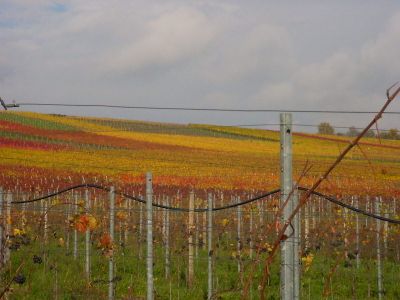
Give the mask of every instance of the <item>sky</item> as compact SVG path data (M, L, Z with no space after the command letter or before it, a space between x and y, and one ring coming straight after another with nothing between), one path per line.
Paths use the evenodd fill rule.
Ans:
M237 108L252 109L369 110L376 111L384 104L386 88L400 79L400 1L347 1L236 1L212 0L132 1L98 0L94 1L0 0L0 96L7 101L26 102L105 104L140 106L163 106ZM242 124L277 123L280 117L275 113L233 113L166 111L154 111L89 108L21 107L21 110L89 116L98 116L181 123ZM315 124L325 121L337 126L365 126L371 117L366 115L293 114L294 123ZM399 115L386 115L380 123L380 128L400 128ZM389 107L390 111L400 111L400 98Z

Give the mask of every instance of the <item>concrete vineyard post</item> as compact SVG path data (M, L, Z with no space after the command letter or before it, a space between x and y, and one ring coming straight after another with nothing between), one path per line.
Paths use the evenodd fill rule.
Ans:
M282 225L286 223L294 208L293 205L293 198L290 194L293 188L292 171L292 115L289 113L280 113L280 152L281 176L280 180L281 184L281 200L280 207L284 206L281 218ZM285 232L285 235L289 237L285 240L281 241L281 256L280 279L281 300L289 300L294 299L295 292L294 291L294 247L295 240L293 236L291 236L291 231L289 227ZM287 200L285 207L284 205Z
M388 228L389 223L388 222L384 222L383 236L384 242L384 258L387 257L388 251L388 242L389 226ZM389 218L389 213L386 211L385 210L384 216L385 218Z
M238 273L242 272L241 271L241 251L242 247L241 234L241 224L242 214L241 207L239 206L237 206L237 255L236 253L237 259L237 265ZM239 203L240 201L240 197L236 197L236 203Z
M126 247L128 240L128 232L129 230L128 225L128 221L130 218L131 214L130 205L131 203L126 198L124 204L125 204L126 216L124 222L124 244Z
M5 235L5 240L4 259L4 263L6 264L10 259L10 248L8 247L11 234L11 204L13 196L11 192L9 191L6 195L6 216Z
M108 299L110 300L114 299L114 255L113 250L114 238L115 216L115 190L113 186L110 187L109 196L109 230L110 246L112 247L111 252L112 250L109 260L109 274L108 278L109 284L108 295Z
M377 279L378 295L378 299L381 300L383 296L382 273L381 258L380 237L381 224L379 223L382 222L378 219L376 219L376 246L377 266ZM380 213L381 199L378 197L376 198L375 207L375 212L379 217Z
M356 214L356 251L356 266L358 270L360 266L360 246L359 229L359 217L357 212ZM359 206L359 204L358 197L355 197L355 207L358 208Z
M165 261L165 277L167 280L170 276L170 256L169 241L170 231L169 214L169 210L166 209L164 210L165 214ZM167 196L165 200L165 205L168 206L169 206L169 197Z
M42 214L44 222L43 231L44 229L44 239L46 245L48 242L48 215L47 210L48 204L47 199L43 201L43 209Z
M25 229L26 221L27 220L26 217L26 211L27 203L23 203L22 206L21 224L22 228L22 229L26 230ZM27 198L25 193L23 193L22 196L22 200L25 201L26 201Z
M366 197L365 209L368 213L370 207L369 203L369 199L370 201L368 194ZM368 218L365 218L365 227L368 228Z
M205 211L203 214L203 221L202 238L202 249L204 249L205 251L207 243L206 239L207 229L207 214ZM207 202L205 201L204 201L205 203Z
M139 246L138 244L139 250L139 259L142 259L142 245L141 245L143 238L143 204L141 203L137 204L139 205Z
M4 264L4 239L3 241L4 235L4 228L3 209L3 197L4 193L2 188L0 186L0 221L1 219L0 228L0 268L2 268Z
M310 249L309 248L309 213L309 209L308 211L309 206L307 202L302 208L301 210L305 212L303 213L304 217L304 250Z
M195 233L195 249L196 265L198 262L199 244L199 213L196 213ZM198 208L198 203L197 205L198 200L197 202L196 200L196 208Z
M70 205L69 200L66 204L66 210L65 214L67 219L67 222L65 226L65 246L68 252L69 252L69 223L70 225L69 220L70 222L69 215Z
M74 225L74 238L73 253L73 257L76 261L77 257L77 247L78 233L76 227ZM78 212L78 195L76 191L74 193L74 216L75 218Z
M264 226L264 214L265 212L264 201L261 201L259 204L259 209L260 227L263 228Z
M152 175L149 171L146 174L146 208L147 216L146 220L147 236L147 260L146 258L147 264L147 300L153 300L154 298L153 291L154 287L153 280L153 221L152 200L153 196L152 183Z
M212 194L208 192L208 198L207 217L208 221L207 223L208 253L208 295L207 299L210 300L212 299L213 289L213 284L212 263L213 252L212 247L212 232L213 222L212 211L213 207Z
M318 217L317 221L319 225L321 218L321 198L318 198Z
M87 226L85 234L85 271L87 279L90 279L90 230L89 226ZM89 197L89 192L86 188L85 193L85 206L86 214L88 217L89 213L90 206Z
M293 268L294 284L293 299L300 299L300 281L301 267L300 260L301 230L301 212L299 211L296 215L293 220L294 231L293 236L293 262L294 270ZM297 207L299 203L298 191L296 187L293 192L293 208Z
M166 250L166 211L168 211L164 208L162 211L162 238L164 254L164 263L166 262L165 258ZM166 205L166 200L164 195L162 198L162 203L165 207ZM165 277L166 279L168 278L165 273ZM164 265L164 271L165 269L165 263Z
M251 260L253 257L253 208L251 204L250 208L249 225L249 254ZM251 197L252 199L252 194Z
M122 221L121 214L119 216L117 213L118 227L118 244L121 245L122 241ZM118 203L117 204L117 211L123 215L124 213L122 209L122 203L120 202Z
M395 244L396 251L396 255L397 261L400 261L400 254L399 243L397 240ZM393 197L393 202L392 213L394 218L396 218L396 213L397 215L396 208L396 199L397 198Z
M48 202L51 201L51 198L50 198L42 201L42 211L41 211L43 223L43 231L44 243L47 244L48 242L47 226L48 220L47 210ZM50 190L47 190L48 195L50 192Z
M188 219L189 217L188 224L188 256L188 284L189 288L191 288L193 284L194 272L194 247L193 243L194 227L194 193L195 192L191 191L189 197L189 214Z
M67 206L67 213L66 211L67 218L68 224L67 222L66 229L66 248L69 253L70 245L70 213L71 205L70 201L68 201Z

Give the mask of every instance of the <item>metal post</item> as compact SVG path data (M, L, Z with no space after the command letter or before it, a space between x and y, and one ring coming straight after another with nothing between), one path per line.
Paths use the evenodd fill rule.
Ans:
M154 289L153 284L153 226L152 203L152 175L149 171L146 174L146 200L147 222L147 300L154 300L153 289Z
M389 227L388 228L389 223L388 222L384 222L384 260L386 256L387 258L388 250L388 243ZM389 218L389 214L386 210L384 214L385 218Z
M253 208L254 207L250 206L249 227L249 254L251 260L253 257ZM254 196L252 195L249 197L251 198Z
M308 250L310 248L309 237L309 207L308 203L302 207L302 211L304 211L303 217L304 219L304 250ZM312 197L311 195L310 198Z
M293 240L293 263L294 267L293 272L294 289L293 294L293 299L300 299L300 280L301 266L300 262L301 234L301 215L300 210L295 216L293 220L294 229ZM297 187L293 193L293 209L298 206L299 202L298 193Z
M355 216L356 218L356 266L358 270L360 266L360 247L359 230L359 216L357 212ZM357 196L355 198L355 207L358 208L359 208L359 200Z
M293 188L292 173L292 115L289 113L280 113L280 137L281 181L281 207L283 206L290 194ZM281 300L290 300L294 299L294 253L293 248L294 240L293 236L281 242L281 256L280 279ZM293 209L293 197L291 197L283 209L281 220L283 225L287 221ZM290 227L285 232L286 236L290 236Z
M1 219L0 226L0 268L2 268L4 264L4 253L3 249L4 245L3 237L4 235L4 231L3 210L3 197L4 193L2 188L0 188L0 221Z
M141 203L139 203L139 246L138 244L139 250L139 258L141 261L142 257L142 250L143 232L143 204Z
M194 274L194 244L193 246L194 231L195 227L194 226L194 193L195 192L191 191L189 197L189 207L188 238L188 284L189 288L191 288L193 284Z
M241 224L242 214L241 207L239 206L237 206L237 256L237 263L238 273L241 273L241 251L242 247L241 234ZM240 201L240 197L236 197L236 202L239 203Z
M5 265L10 259L11 254L10 249L8 246L10 242L11 230L11 204L13 196L10 190L6 195L6 216L5 235L6 239L5 240L4 257L4 261Z
M165 210L165 215L166 213L165 220L165 278L168 279L170 275L170 250L169 241L170 231L169 210ZM167 196L165 201L165 205L168 206L169 206L169 197Z
M199 241L199 213L196 213L196 217L195 234L195 251L196 263L198 263ZM196 203L196 207L198 208L198 206Z
M70 228L68 223L67 222L66 229L66 248L69 253L70 245ZM70 214L71 204L70 201L67 205L67 219L69 222L70 218Z
M76 227L74 225L74 240L73 253L73 257L76 261L77 257L77 243L78 235ZM78 197L77 192L74 192L74 216L75 218L78 212Z
M128 235L129 227L128 220L130 219L131 215L131 211L130 206L131 202L127 200L125 200L125 207L127 216L124 221L124 245L126 246L128 242Z
M109 198L110 201L109 206L109 210L110 208L109 215L109 232L111 245L115 244L114 243L114 234L115 204L115 191L113 186L110 187ZM114 260L113 253L112 253L109 259L109 282L108 299L110 300L114 299Z
M206 250L207 239L206 241L207 227L207 213L206 211L203 215L202 238L202 249Z
M212 195L210 192L208 195L208 208L207 212L208 222L207 230L208 244L208 295L207 299L210 300L212 299L213 288L212 263L212 258L213 254L212 245L212 229L213 225L212 216L212 210L213 206L212 199Z
M85 236L85 271L87 279L90 279L90 230L89 225L86 229ZM87 190L85 190L85 204L86 214L88 217L90 207L89 196L89 191Z
M265 204L265 202L263 201L261 201L260 206L260 228L264 228L264 218L266 209ZM267 222L268 220L268 213L267 211L266 216ZM270 195L270 200L272 199Z
M370 199L368 195L366 197L365 210L368 212L370 209ZM368 228L368 219L370 218L365 218L365 227Z
M47 210L48 204L47 200L44 200L43 203L43 208L42 212L44 223L43 229L44 231L44 241L46 245L48 242L48 215Z
M23 203L22 205L22 209L21 224L22 229L26 230L25 229L26 223L27 222L26 215L26 211L27 203ZM22 200L25 201L27 200L26 195L24 192L22 195Z
M378 299L381 300L383 295L382 276L381 256L380 239L380 233L381 227L380 222L382 222L378 219L376 219L376 238L377 248L376 252L377 258L377 275L378 295ZM375 211L376 215L380 215L380 205L381 199L377 196L375 203Z

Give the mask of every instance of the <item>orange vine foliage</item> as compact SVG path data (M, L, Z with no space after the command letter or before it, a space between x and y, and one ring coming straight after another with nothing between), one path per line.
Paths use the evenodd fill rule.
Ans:
M143 191L144 172L153 171L155 189L166 193L176 193L177 189L248 191L270 190L279 186L279 133L275 131L204 125L188 125L166 124L110 119L82 118L23 112L0 112L0 148L1 152L0 173L0 187L17 189L38 193L43 193L83 182L112 184L123 189L129 188L133 191ZM376 194L391 196L399 195L400 163L400 141L382 141L382 146L375 139L365 139L361 145L362 149L354 149L321 187L322 191L338 196L354 194L364 195L372 191ZM293 139L294 167L294 176L300 173L306 161L312 166L311 170L303 180L303 185L311 185L346 145L348 138L307 134L295 134ZM123 200L117 199L117 205Z

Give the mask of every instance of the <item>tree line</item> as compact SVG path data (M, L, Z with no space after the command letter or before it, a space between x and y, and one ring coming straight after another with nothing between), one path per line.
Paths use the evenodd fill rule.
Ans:
M321 134L333 135L335 134L339 136L348 136L353 137L358 135L358 134L362 131L354 126L349 127L347 131L345 133L341 132L335 132L335 128L329 123L327 122L323 122L318 125L318 133ZM376 131L371 129L367 131L365 137L378 137L384 139L396 140L400 140L400 134L398 129L394 128L387 130L380 130Z

